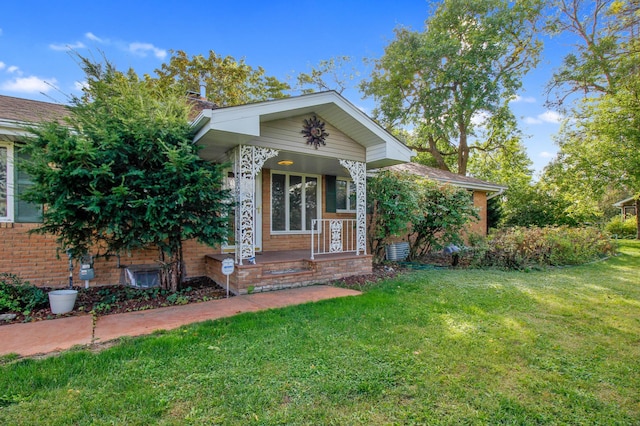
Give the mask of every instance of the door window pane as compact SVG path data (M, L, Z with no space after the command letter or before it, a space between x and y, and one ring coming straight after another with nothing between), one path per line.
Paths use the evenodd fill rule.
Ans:
M293 231L302 230L302 198L303 188L302 184L303 178L301 176L289 175L289 213L290 217L289 224L289 230Z

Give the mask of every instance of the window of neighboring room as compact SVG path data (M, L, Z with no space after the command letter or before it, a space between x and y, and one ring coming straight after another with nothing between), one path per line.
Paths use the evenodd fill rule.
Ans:
M12 145L0 143L0 221L6 222L13 221L13 149Z
M42 206L27 202L22 200L20 195L30 187L32 183L30 176L22 170L14 166L14 158L25 159L24 154L20 154L14 155L14 148L13 144L0 142L0 222L20 222L33 223L42 222Z
M341 212L356 212L356 186L354 182L350 180L341 178L336 178L336 211Z
M15 172L15 183L16 193L14 199L14 210L15 222L36 223L42 222L42 218L43 210L42 205L32 203L22 200L19 195L23 193L33 185L33 183L30 175L20 168L18 167ZM26 155L18 151L17 155L18 161L23 161L27 159Z
M307 175L288 173L272 172L271 177L271 228L274 233L302 233L310 231L312 220L320 217L320 205L319 201L321 198L320 177L316 175Z

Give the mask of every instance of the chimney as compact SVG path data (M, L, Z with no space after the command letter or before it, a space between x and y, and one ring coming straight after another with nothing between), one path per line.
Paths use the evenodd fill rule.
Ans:
M206 85L204 79L200 79L200 97L202 100L206 100Z

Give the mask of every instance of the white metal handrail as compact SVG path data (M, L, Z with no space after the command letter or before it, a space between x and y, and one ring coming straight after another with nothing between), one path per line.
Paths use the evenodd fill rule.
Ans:
M333 253L354 252L359 256L360 252L358 248L356 236L357 219L312 219L311 234L311 260L316 255Z

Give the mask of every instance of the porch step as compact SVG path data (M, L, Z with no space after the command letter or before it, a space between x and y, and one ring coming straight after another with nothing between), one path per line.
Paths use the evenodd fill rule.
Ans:
M288 268L290 269L264 271L262 275L265 276L290 275L297 275L312 274L314 270L302 268Z

